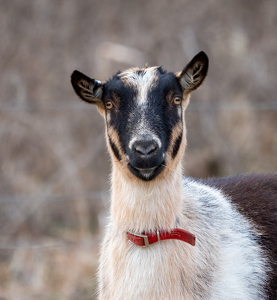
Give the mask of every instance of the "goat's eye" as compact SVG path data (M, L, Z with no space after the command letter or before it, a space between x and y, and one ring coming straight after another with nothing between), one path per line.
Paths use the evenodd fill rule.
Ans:
M112 102L108 101L108 103L107 101L105 105L107 109L111 109L113 106Z
M181 102L181 98L179 97L175 97L174 100L174 104L180 104Z

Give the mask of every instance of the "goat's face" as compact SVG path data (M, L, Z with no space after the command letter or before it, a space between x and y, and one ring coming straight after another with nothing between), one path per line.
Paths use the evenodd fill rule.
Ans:
M177 158L184 136L183 111L187 104L191 92L201 85L206 75L208 68L208 58L204 52L200 52L180 73L175 74L166 72L160 67L146 67L142 69L134 68L118 73L105 83L94 80L77 71L72 74L72 84L76 92L82 100L97 105L98 109L105 117L107 129L107 138L113 158L119 163L126 165L129 171L138 178L145 181L150 181L159 175L165 167L173 163Z

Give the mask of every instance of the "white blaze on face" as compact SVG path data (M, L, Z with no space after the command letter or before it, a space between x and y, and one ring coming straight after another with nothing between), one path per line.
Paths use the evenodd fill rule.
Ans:
M147 108L144 106L140 107L141 111L142 110L141 114L142 116L139 122L135 124L134 125L133 131L133 135L128 145L131 150L135 141L139 140L143 140L145 141L149 140L154 140L157 144L160 149L162 146L161 140L159 138L153 130L151 130L149 122L147 117L146 116L145 111L142 111Z
M160 139L150 127L150 123L146 116L147 104L148 97L147 96L150 91L156 86L158 78L157 71L157 67L152 67L150 68L146 68L141 70L136 68L130 69L125 71L119 75L124 83L137 91L137 95L136 99L137 103L136 109L138 110L141 117L138 123L133 124L133 135L128 145L131 150L135 141L142 140L154 140L161 149L162 144ZM131 120L132 116L128 119Z
M137 102L140 106L141 105L145 104L147 100L147 95L156 85L158 79L157 70L158 67L149 67L151 68L146 68L141 70L137 68L128 69L119 75L122 81L133 88L137 91Z

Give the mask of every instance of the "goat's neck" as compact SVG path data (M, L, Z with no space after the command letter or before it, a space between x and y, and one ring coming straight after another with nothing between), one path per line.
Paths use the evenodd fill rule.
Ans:
M174 172L167 170L162 171L168 174L157 178L149 182L145 182L135 178L132 176L125 176L121 168L116 165L113 166L112 183L112 203L111 207L112 219L117 228L123 231L130 231L138 233L159 230L169 230L173 227L177 217L180 214L181 208L182 175L181 164L179 164Z

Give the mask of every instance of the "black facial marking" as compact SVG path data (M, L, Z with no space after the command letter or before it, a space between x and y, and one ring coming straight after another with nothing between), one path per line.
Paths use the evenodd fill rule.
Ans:
M182 140L182 131L175 141L173 146L173 150L171 156L173 160L176 156L180 147Z
M141 94L141 87L137 87L132 80L128 84L128 75L123 78L118 74L105 83L103 90L103 100L104 104L108 101L114 102L113 108L105 112L110 117L107 126L112 126L118 135L121 151L129 157L128 168L137 178L146 181L150 181L159 175L163 170L165 166L164 156L169 147L171 142L172 130L182 122L182 117L180 113L180 108L181 104L174 104L174 97L182 97L182 90L178 81L173 73L168 73L160 68L156 68L156 73L151 70L155 79L149 89L143 102L138 98ZM134 141L138 141L142 142L150 138L154 140L158 146L154 153L148 153L144 155L136 150ZM117 146L109 139L112 151L119 161L122 159ZM175 157L178 151L182 139L182 135L175 142L172 156ZM147 68L140 70L136 70L136 76L146 76Z
M114 144L110 138L109 137L109 142L113 152L115 156L118 160L119 161L121 161L121 157L118 149L115 144Z
M126 147L128 146L129 134L127 129L128 121L128 116L134 107L134 100L136 97L136 91L130 87L127 86L121 81L119 76L116 75L108 81L104 86L103 95L103 100L105 104L108 101L113 101L114 106L110 111L109 109L110 121L106 126L112 126L115 131L116 131L118 135L121 148L124 154L126 154ZM114 95L115 95L118 100L114 101Z
M152 116L158 115L160 120L161 120L161 124L157 124L156 130L162 134L163 134L162 141L164 145L164 150L167 151L170 144L170 139L172 131L176 124L181 121L178 113L177 106L173 103L169 103L166 98L169 93L178 96L182 97L182 92L179 83L176 79L173 73L167 73L160 68L158 68L159 74L159 78L156 86L149 94L149 110L153 109L152 110ZM150 119L154 119L151 116Z

